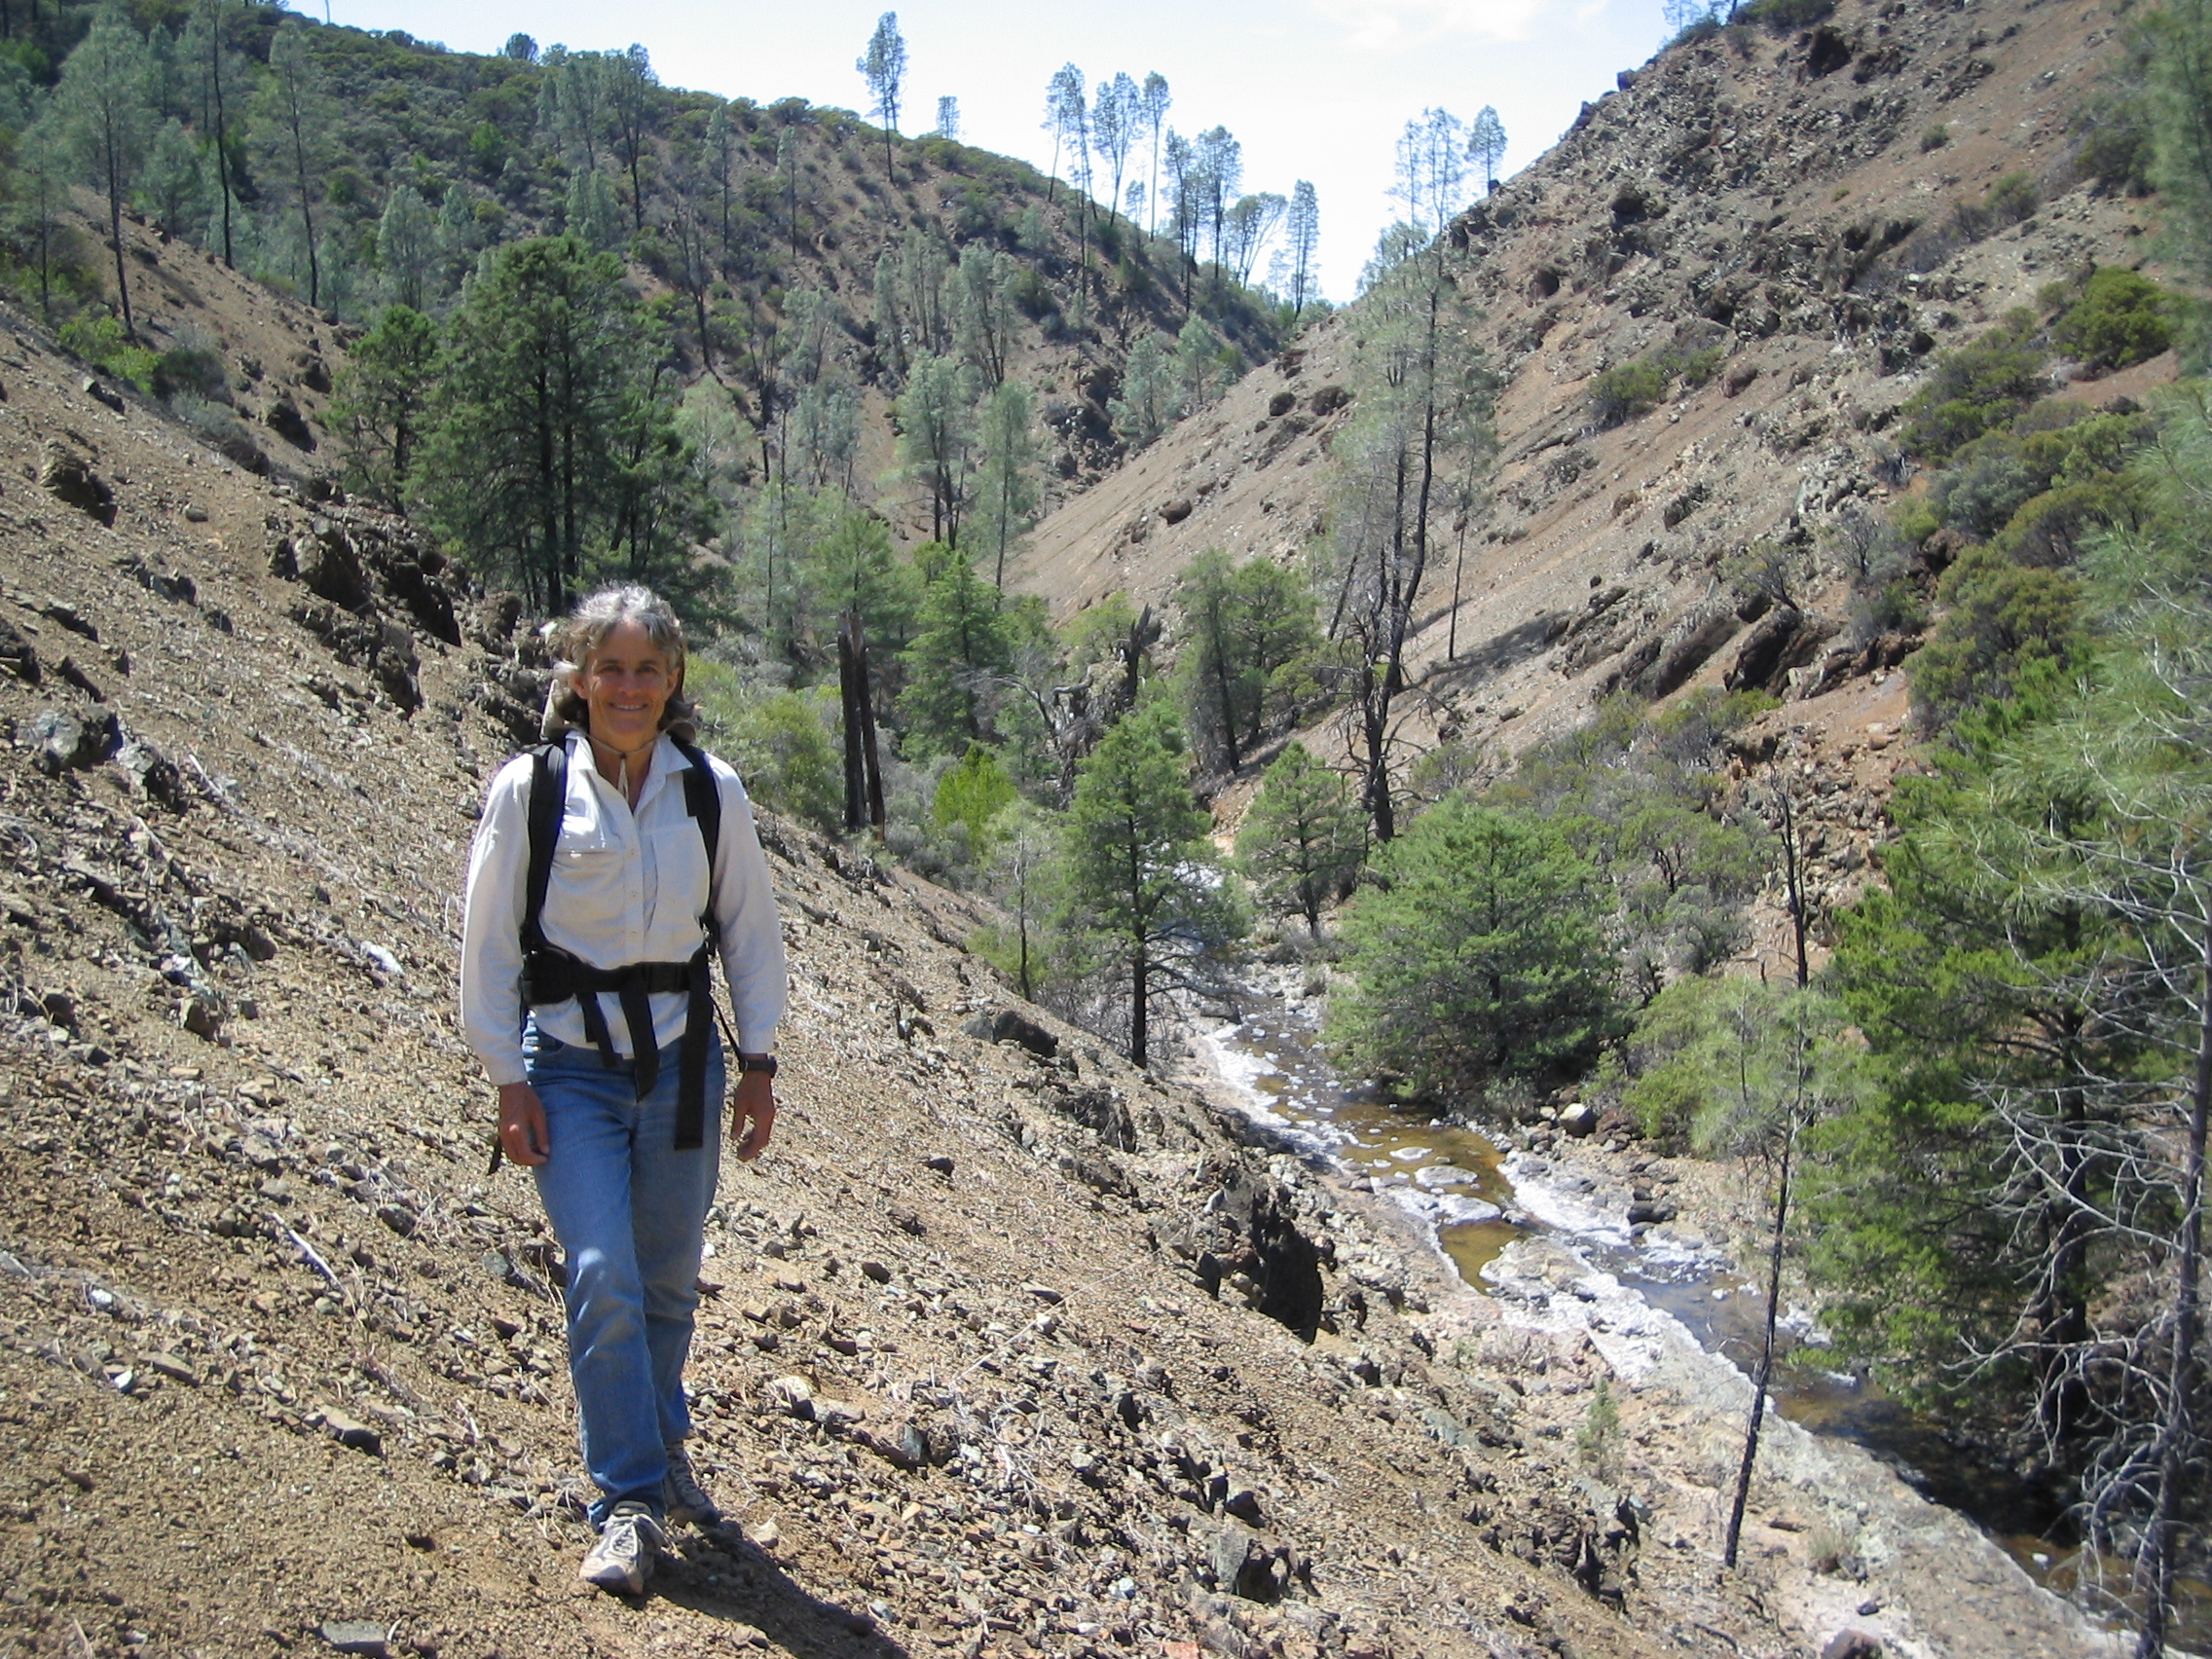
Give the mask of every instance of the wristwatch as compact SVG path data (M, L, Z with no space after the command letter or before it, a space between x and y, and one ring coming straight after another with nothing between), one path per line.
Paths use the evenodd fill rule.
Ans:
M736 1057L739 1073L758 1073L774 1078L778 1071L778 1058L773 1054L751 1054L741 1053Z

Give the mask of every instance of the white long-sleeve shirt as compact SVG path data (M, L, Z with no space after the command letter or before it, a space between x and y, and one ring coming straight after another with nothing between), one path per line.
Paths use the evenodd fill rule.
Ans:
M657 741L636 809L597 772L586 738L571 732L566 800L540 923L547 941L597 968L686 960L700 947L710 875L703 837L688 812L681 775L689 764L665 734ZM527 896L532 758L527 754L503 765L489 787L467 871L461 990L463 1035L497 1086L524 1081L521 928ZM722 804L715 910L741 1052L769 1052L786 1002L786 973L780 919L748 798L735 771L709 757ZM579 1005L572 1000L535 1010L539 1029L567 1044L588 1044ZM687 997L671 991L650 997L656 1049L675 1043L685 1027ZM600 1000L614 1047L634 1054L634 1043L615 996Z

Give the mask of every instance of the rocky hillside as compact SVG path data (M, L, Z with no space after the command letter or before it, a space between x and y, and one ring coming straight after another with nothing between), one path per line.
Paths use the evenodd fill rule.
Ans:
M1878 512L1915 481L1891 428L1929 362L2065 274L2143 260L2141 206L2076 177L2070 124L2110 65L2119 13L2099 0L1913 7L1846 0L1821 24L1788 32L1742 24L1668 50L1584 112L1556 148L1456 222L1451 235L1499 386L1494 497L1465 536L1461 604L1453 617L1454 547L1431 569L1410 664L1417 679L1416 738L1460 738L1507 754L1581 719L1595 699L1628 688L1650 698L1730 679L1790 699L1767 730L1842 765L1886 745L1906 711L1895 666L1915 641L1851 634L1832 541L1852 507ZM1198 550L1295 561L1323 529L1330 441L1357 412L1349 340L1354 313L1341 313L1045 523L1023 579L1064 612L1117 589L1157 601ZM1761 620L1718 580L1721 560L1762 537L1807 550L1819 566L1805 611ZM1656 408L1619 420L1594 402L1603 372L1665 359L1681 366ZM2100 404L2172 376L2171 357L2072 390ZM2009 176L2007 214L1985 210L1992 187Z
M1886 1530L1842 1575L1814 1522L1862 1530L1865 1497L1762 1486L1751 1570L1722 1581L1712 1567L1726 1420L1663 1374L1620 1392L1621 1484L1586 1480L1573 1447L1610 1364L1589 1329L1468 1294L1382 1203L1273 1152L1198 1088L1140 1074L1014 998L957 944L975 921L964 901L772 820L764 825L795 971L777 1147L723 1178L696 1366L703 1464L744 1530L687 1535L653 1594L633 1604L583 1592L571 1575L584 1542L557 1297L562 1264L521 1173L485 1174L489 1096L454 1030L458 886L482 783L524 727L543 682L516 604L476 590L403 524L242 465L153 404L85 375L19 315L0 318L0 724L8 732L0 943L0 1634L28 1648L81 1655L693 1653L751 1647L803 1655L1216 1654L1295 1659L1808 1650L1856 1620L1941 1651L2079 1652L2089 1635L1987 1550L1945 1613L1923 1602L1975 1544L1936 1528ZM311 398L329 325L186 254L140 247L156 313L201 301L259 398Z

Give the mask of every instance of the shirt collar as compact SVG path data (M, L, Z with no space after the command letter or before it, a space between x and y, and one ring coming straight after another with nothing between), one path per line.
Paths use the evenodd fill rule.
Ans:
M642 816L672 771L687 769L690 764L666 732L659 733L651 752L650 767L633 811ZM578 766L594 776L599 776L588 734L580 727L571 726L570 730L571 770ZM615 788L602 777L599 781L610 789Z

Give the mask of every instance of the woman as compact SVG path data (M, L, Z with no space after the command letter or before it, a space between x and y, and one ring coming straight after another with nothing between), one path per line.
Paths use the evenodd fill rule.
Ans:
M692 1333L704 1220L719 1177L723 1062L713 1026L707 959L719 949L735 1014L741 1077L731 1108L738 1159L751 1161L767 1145L775 1117L773 1037L787 996L780 921L747 798L735 772L693 748L682 628L668 604L635 585L591 594L564 624L547 719L548 749L513 759L492 781L468 866L461 1003L466 1037L498 1090L498 1148L532 1172L566 1259L570 1364L600 1536L580 1567L583 1580L616 1593L641 1593L670 1520L714 1525L719 1511L696 1480L683 1448L690 1426L682 1376ZM539 789L539 859L532 866L532 802Z

